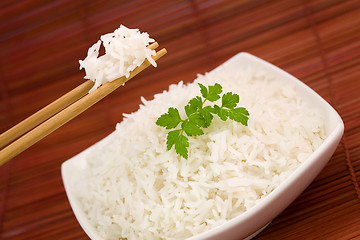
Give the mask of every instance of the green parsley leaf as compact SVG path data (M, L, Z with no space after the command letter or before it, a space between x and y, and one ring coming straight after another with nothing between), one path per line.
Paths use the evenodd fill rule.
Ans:
M188 136L197 136L202 135L204 134L200 127L196 125L193 121L185 120L182 124L181 126L182 128Z
M206 126L207 123L203 116L200 113L201 110L202 112L202 109L200 109L198 114L194 114L190 116L189 117L189 121L193 122L194 123L198 126L201 127L206 128L207 124Z
M234 109L238 103L239 101L239 95L235 94L231 93L233 92L228 92L222 96L222 107L228 108L230 109Z
M200 91L202 95L202 97L206 99L208 95L208 91L206 87L200 83L198 83L199 87L200 87Z
M214 113L218 115L221 120L226 121L228 116L229 116L229 110L222 108L218 107L220 106L215 105L214 108Z
M206 106L208 107L205 107L199 110L199 114L202 118L204 121L204 125L198 125L205 128L209 127L213 118L212 112L213 114L213 108L210 106Z
M239 122L244 125L247 126L247 124L249 117L249 112L243 107L239 107L234 109L229 112L229 118L234 121Z
M219 99L220 99L220 95L222 91L222 86L219 84L217 83L213 86L209 86L208 89L208 94L205 98L210 101L213 102Z
M172 107L170 108L169 108L168 112L160 116L156 122L157 125L164 127L167 129L176 128L181 121L181 118L178 109Z
M189 142L187 137L183 135L180 135L177 142L175 143L175 147L176 153L183 157L183 158L187 159L188 157L188 152L187 147L189 147Z
M188 157L188 152L187 147L189 147L189 145L188 138L182 134L182 130L172 130L174 131L170 131L167 136L167 150L170 150L174 144L176 153L185 158L186 160Z
M197 111L202 107L202 101L201 97L198 96L190 100L186 106L185 107L185 111L187 116L189 117L189 116Z
M167 136L167 143L166 141L167 146L167 150L170 150L175 143L177 142L181 132L181 130L172 130L174 131L170 131Z

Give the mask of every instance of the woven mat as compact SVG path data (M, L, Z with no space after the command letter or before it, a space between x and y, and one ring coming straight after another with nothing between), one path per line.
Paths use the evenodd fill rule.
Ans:
M153 95L167 88L169 84L183 80L187 82L192 81L198 73L205 73L237 53L243 51L251 53L280 67L303 81L317 92L336 108L345 123L345 133L334 155L324 169L307 190L267 227L256 239L360 239L360 67L360 1L326 0L307 1L303 0L265 1L201 0L177 1L159 0L111 1L59 0L29 0L19 1L1 0L0 8L0 132L4 131L83 82L83 72L79 71L78 60L85 57L87 49L104 33L111 32L121 24L147 32L168 50L168 54L160 60L158 69L148 69L126 85L84 113L27 150L0 168L0 239L88 239L74 217L64 191L60 173L61 163L98 141L114 130L116 123L122 120L122 114L137 110L141 96L151 99Z

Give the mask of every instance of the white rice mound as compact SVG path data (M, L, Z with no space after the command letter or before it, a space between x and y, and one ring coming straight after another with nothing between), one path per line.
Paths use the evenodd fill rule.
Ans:
M325 136L324 123L320 116L304 103L293 88L264 73L259 73L246 68L234 75L220 67L210 73L198 76L194 83L185 85L181 82L176 85L171 85L168 91L155 95L153 100L149 101L142 98L143 103L138 111L124 116L124 120L118 124L107 145L93 147L86 157L88 165L82 176L75 193L90 222L104 239L184 239L218 226L250 209L269 194L293 172L322 143ZM189 157L187 160L177 155L173 149L166 151L166 136L169 131L155 124L157 118L171 106L177 107L185 119L184 107L191 98L201 94L197 82L208 86L217 82L223 86L223 92L232 91L240 95L240 105L248 109L250 116L247 127L231 120L223 122L216 115L211 125L202 136L190 137Z
M155 61L150 57L156 54L155 50L152 50L146 47L155 40L150 38L148 33L142 33L137 29L130 29L120 24L120 27L113 32L101 36L99 40L88 50L87 57L83 60L79 60L80 70L84 67L86 74L85 79L90 79L95 82L93 87L90 92L105 83L114 80L123 76L129 77L130 72L143 63L146 58L155 68L157 66ZM105 54L99 57L99 51L102 43L105 49Z

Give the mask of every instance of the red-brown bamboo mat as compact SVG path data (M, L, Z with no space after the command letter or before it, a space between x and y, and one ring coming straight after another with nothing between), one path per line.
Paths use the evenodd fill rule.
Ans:
M270 224L256 239L360 239L360 58L360 0L318 0L314 1L300 0L265 1L203 0L174 1L162 0L107 1L63 0L25 0L21 1L1 0L0 8L0 132L4 131L83 82L84 73L79 70L78 60L84 58L88 49L102 34L111 32L121 24L147 32L169 51L160 61L157 69L148 69L102 101L0 168L0 239L88 239L74 217L63 188L60 172L61 163L98 141L114 130L116 123L122 120L122 114L137 110L141 95L150 100L153 95L167 88L169 84L183 80L187 82L192 81L198 73L205 73L237 53L243 51L251 53L284 69L306 83L335 107L345 122L345 133L334 155L321 173L300 197Z

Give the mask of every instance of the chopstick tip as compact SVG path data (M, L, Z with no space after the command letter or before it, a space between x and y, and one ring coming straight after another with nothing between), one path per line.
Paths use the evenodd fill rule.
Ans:
M149 49L154 50L159 46L158 42L155 42L149 45L148 46Z
M153 56L153 57L155 61L162 57L163 56L167 53L167 50L164 48L162 49L155 54L157 55Z

